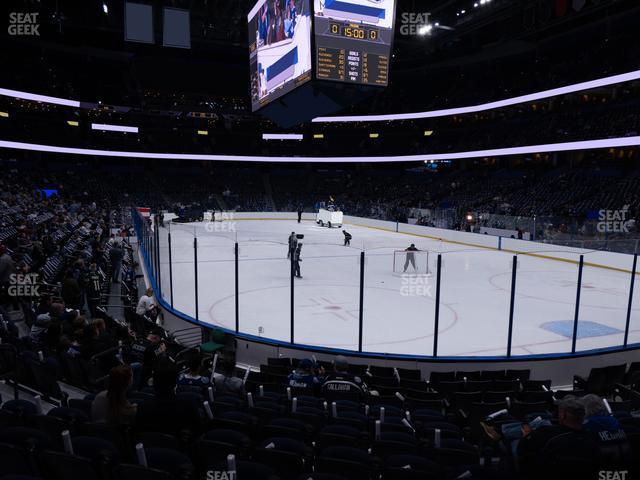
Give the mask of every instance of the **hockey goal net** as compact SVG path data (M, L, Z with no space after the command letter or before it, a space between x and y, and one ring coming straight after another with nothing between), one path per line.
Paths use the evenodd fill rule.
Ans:
M413 251L399 250L395 250L393 258L393 271L394 275L411 274L430 274L429 259L429 252L425 250Z

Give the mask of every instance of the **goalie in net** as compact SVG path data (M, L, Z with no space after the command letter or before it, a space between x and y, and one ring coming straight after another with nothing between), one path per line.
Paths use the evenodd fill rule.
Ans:
M421 274L429 274L429 251L422 251L415 247L415 244L412 244L404 250L398 250L394 251L393 270L394 274L412 273Z

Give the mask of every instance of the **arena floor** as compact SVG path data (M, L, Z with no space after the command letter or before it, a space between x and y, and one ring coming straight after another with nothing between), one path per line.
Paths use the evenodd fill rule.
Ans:
M238 220L209 223L171 224L173 292L173 305L177 309L195 318L194 261L193 237L198 237L199 317L200 321L235 329L234 268L234 242L239 242L239 296L240 330L245 333L287 341L290 337L290 264L287 258L287 238L291 231L304 234L301 269L303 278L295 281L295 343L347 349L358 349L359 268L361 248L366 250L363 351L385 353L431 355L433 350L435 277L393 274L393 252L414 243L420 250L429 250L430 269L434 272L437 254L442 253L443 263L438 355L503 356L506 352L510 297L512 253L453 244L411 235L349 225L344 226L353 235L352 246L344 248L342 230L318 227L313 221L296 222L288 220ZM575 305L578 268L576 264L521 254L519 261L515 302L512 353L516 355L570 351ZM628 273L585 265L581 293L577 351L623 344L630 278ZM169 227L160 231L162 296L170 302L168 239ZM640 294L636 293L631 317L629 343L640 342Z

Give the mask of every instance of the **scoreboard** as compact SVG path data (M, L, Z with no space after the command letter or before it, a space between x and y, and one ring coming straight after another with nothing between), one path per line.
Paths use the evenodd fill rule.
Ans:
M395 11L395 0L314 0L315 11L314 15L316 67L316 79L329 80L368 85L387 86L392 43Z
M389 70L394 29L396 0L254 0L255 4L247 15L250 85L252 112L262 108L306 83L313 82L315 69L315 79L375 86L387 86L389 81Z

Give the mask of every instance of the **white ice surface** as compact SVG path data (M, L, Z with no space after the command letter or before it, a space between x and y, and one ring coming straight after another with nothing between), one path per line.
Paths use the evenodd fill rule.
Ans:
M293 231L304 234L301 269L303 278L295 281L295 342L334 348L358 349L359 276L360 253L364 246L366 254L363 326L363 351L430 356L433 352L435 277L403 276L393 275L393 252L414 242L419 249L430 251L430 268L434 273L437 254L442 253L441 299L438 355L503 356L506 352L510 298L512 253L452 244L410 235L348 225L344 227L354 236L350 247L342 246L343 237L341 229L321 228L310 221L270 220L239 220L212 223L174 224L170 225L172 248L173 305L177 309L195 318L194 259L194 233L198 241L199 320L230 329L235 329L234 265L234 242L239 242L239 315L241 332L286 341L290 340L290 262L286 259L288 234ZM571 339L541 327L547 322L572 322L574 318L578 267L573 263L522 255L519 260L515 300L512 355L571 351ZM596 322L598 327L610 327L619 331L597 336L593 334L577 339L577 351L622 344L626 319L630 278L628 273L593 267L584 267L579 316L580 321ZM160 230L162 295L170 302L167 227ZM636 292L631 317L629 343L640 342L640 295Z

